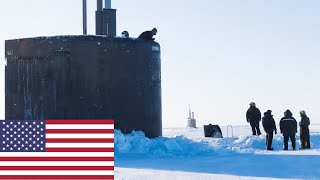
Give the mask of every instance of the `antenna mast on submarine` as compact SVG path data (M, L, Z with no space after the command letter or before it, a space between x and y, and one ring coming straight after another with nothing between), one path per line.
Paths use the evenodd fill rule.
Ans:
M87 35L87 0L83 0L83 35Z
M191 111L191 108L189 103L189 116L187 122L188 120L188 124L187 127L190 128L196 128L196 119L194 117L194 112Z

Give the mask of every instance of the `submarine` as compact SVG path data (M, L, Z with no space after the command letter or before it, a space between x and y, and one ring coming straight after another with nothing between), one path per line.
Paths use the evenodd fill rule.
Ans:
M96 21L96 35L87 35L87 1L83 0L83 35L71 35L14 39L5 41L5 56L6 60L5 73L5 119L10 120L40 120L53 119L57 120L104 119L114 119L115 129L119 129L124 133L129 133L133 131L143 131L148 138L162 136L161 74L161 53L160 44L153 39L140 37L136 38L130 37L126 30L121 36L116 36L116 10L111 8L111 0L105 0L104 5L102 0L97 0L97 9L95 13Z

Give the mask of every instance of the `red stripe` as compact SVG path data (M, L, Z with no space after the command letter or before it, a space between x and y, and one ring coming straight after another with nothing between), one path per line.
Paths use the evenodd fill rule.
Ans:
M114 124L114 120L46 120L46 124Z
M114 148L46 148L46 152L114 152Z
M43 180L50 179L83 179L81 180L88 179L86 180L95 179L107 180L114 179L114 175L0 175L0 179L21 179L19 180L26 179L39 179Z
M46 138L46 143L114 143L114 139L112 138L65 138L67 139L61 138L62 139L58 138L48 138L47 140Z
M0 157L0 161L114 161L114 157Z
M114 170L114 166L0 166L0 173L1 175L1 171L8 170Z
M114 133L114 129L46 129L46 133L54 134L61 133L71 134L76 133L83 133L98 134L105 133L112 134Z

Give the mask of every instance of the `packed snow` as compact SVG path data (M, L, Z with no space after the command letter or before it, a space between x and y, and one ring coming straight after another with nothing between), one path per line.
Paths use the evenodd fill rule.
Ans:
M273 143L274 151L266 151L265 139L265 135L256 136L252 136L250 126L239 126L233 127L233 138L230 127L227 135L227 127L221 127L223 132L224 138L205 138L203 128L194 129L180 128L163 129L163 137L151 139L145 137L143 132L139 131L128 134L122 134L120 130L115 130L115 178L118 179L181 179L265 179L320 179L320 126L314 125L310 127L311 133L311 145L312 149L308 150L291 150L291 143L289 143L289 151L283 151L283 137L281 133L274 136ZM299 137L297 133L296 140L299 149Z

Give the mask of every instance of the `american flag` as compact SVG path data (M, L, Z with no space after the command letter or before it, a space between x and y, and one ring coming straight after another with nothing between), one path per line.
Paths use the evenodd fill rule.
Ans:
M0 179L114 179L114 120L20 120L0 120Z

